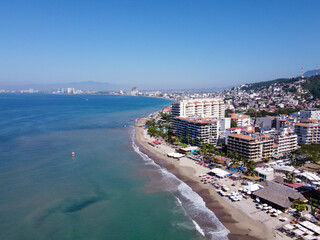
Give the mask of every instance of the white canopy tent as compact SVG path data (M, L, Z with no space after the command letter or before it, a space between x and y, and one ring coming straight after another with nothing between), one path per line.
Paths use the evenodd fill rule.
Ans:
M213 168L215 169L210 170L210 172L219 177L220 178L221 178L231 175L229 172L223 170L218 168Z
M184 154L182 154L173 152L171 153L166 154L170 157L176 158L180 158L184 156Z
M244 191L247 192L251 192L251 193L258 190L263 188L264 187L258 184L254 184L250 182L249 182L247 186L244 187Z
M302 221L304 222L300 222L300 226L301 225L310 230L314 232L319 234L320 232L320 227L308 221Z

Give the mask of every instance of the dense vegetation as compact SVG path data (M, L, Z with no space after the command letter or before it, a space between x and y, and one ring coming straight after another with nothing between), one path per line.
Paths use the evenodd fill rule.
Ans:
M313 76L309 78L308 78L306 82L302 84L303 87L309 90L311 94L313 94L314 97L319 98L320 98L320 75L316 75L318 76Z
M225 112L225 117L229 117L227 116L232 113L234 112L230 109L226 109Z
M274 80L261 82L249 84L248 86L242 88L245 90L258 90L262 88L266 88L272 85L273 84L293 83L296 81L300 80L302 78L279 78L281 79L276 79ZM312 95L317 98L320 98L320 75L315 75L317 76L307 77L305 78L306 82L301 85L306 89L309 90ZM295 87L287 88L289 87L284 87L283 91L293 92L297 92L297 90Z
M293 153L296 158L303 160L303 162L307 161L318 162L320 161L320 144L312 144L308 145L301 145L301 147L295 151Z
M153 119L149 121L146 122L146 126L148 127L148 134L153 137L160 138L160 137L165 141L171 144L178 145L183 146L181 147L186 147L187 145L181 142L182 140L182 136L175 136L173 131L172 130L170 125L171 119L171 114L164 113L160 112L161 119L162 120L157 122Z
M274 80L261 82L249 84L249 85L243 88L243 89L250 90L257 90L264 87L268 87L272 85L273 84L290 83L292 83L298 80L298 78L279 78L281 79L276 79Z
M257 111L253 109L250 109L245 113L251 117L264 117L268 115L271 116L285 115L289 115L295 112L297 112L301 110L302 109L296 108L298 109L290 108L280 108L273 112L269 112L264 110L260 111Z
M170 113L166 113L160 112L161 119L168 123L172 122L171 121L171 114Z
M233 128L237 127L237 122L235 120L231 119L231 128Z

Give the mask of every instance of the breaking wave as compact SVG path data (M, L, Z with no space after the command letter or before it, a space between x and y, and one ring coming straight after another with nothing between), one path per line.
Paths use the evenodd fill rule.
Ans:
M138 153L147 165L154 165L159 171L161 175L161 180L167 190L171 192L176 196L177 200L191 219L197 231L202 235L206 237L211 240L226 240L228 239L227 235L230 233L228 229L223 226L223 225L211 210L206 207L204 200L185 183L164 168L158 165L147 155L141 152L135 141L135 131L133 128L132 139L132 146L135 152Z

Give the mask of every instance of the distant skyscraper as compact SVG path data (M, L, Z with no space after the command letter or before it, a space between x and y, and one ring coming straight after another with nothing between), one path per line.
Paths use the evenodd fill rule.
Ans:
M74 94L75 92L75 88L67 88L67 94Z
M133 95L134 96L138 94L138 90L137 87L133 87L131 93L130 91L130 95Z

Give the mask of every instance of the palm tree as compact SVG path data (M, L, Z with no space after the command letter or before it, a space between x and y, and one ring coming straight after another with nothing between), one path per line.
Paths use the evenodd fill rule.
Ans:
M230 164L229 167L232 168L239 168L240 166L240 165L237 159L233 159Z
M286 178L289 183L294 183L295 181L295 174L293 173L285 173Z
M258 173L255 171L256 163L252 160L248 161L245 161L244 167L245 166L247 170L247 174L250 176L256 175Z

